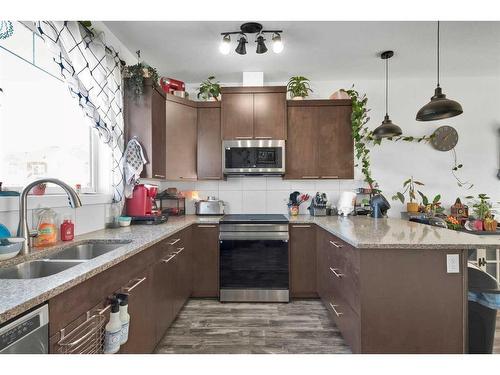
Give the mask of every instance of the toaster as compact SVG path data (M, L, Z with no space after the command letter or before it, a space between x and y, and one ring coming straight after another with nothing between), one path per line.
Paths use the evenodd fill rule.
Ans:
M208 197L207 200L199 200L195 202L196 215L224 215L224 203L222 200L218 200L213 197Z

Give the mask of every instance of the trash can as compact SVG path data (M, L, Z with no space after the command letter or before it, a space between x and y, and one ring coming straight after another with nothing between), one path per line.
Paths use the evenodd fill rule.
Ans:
M492 353L495 333L497 309L500 309L500 289L497 280L490 275L473 264L468 263L468 314L469 346L469 353L476 354L485 354Z

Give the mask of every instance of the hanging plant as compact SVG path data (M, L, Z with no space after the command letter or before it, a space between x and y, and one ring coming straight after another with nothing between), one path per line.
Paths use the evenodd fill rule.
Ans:
M292 99L303 99L309 95L309 93L313 91L310 87L309 79L305 77L301 76L294 76L289 79L287 86L287 92L289 92Z
M211 100L211 99L217 101L220 95L221 88L219 82L220 81L215 81L215 76L209 76L205 81L201 82L199 89L199 93L197 95L198 99Z
M156 69L144 63L139 62L137 64L125 67L124 72L125 83L127 88L133 91L135 96L141 96L143 92L144 84L144 80L148 78L152 80L154 88L158 86L159 77Z

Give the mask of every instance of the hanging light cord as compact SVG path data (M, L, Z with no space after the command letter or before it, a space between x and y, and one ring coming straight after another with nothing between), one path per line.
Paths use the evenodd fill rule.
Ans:
M385 86L386 106L386 117L388 114L388 57L386 60L386 82Z
M437 87L440 87L440 22L438 19L437 26Z

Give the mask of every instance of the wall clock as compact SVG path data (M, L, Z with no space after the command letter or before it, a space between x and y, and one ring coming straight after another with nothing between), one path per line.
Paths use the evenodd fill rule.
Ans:
M449 151L457 145L458 141L458 133L456 129L450 126L441 126L434 132L431 141L431 143L436 150L443 151Z

